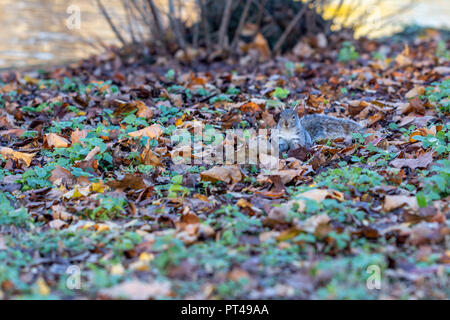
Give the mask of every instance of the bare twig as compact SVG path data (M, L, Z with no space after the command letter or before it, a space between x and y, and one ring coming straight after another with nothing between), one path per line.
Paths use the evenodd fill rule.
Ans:
M295 26L295 25L299 23L300 19L302 18L306 11L308 7L310 1L309 1L305 3L304 4L302 8L296 15L289 24L281 36L279 40L275 44L273 52L275 53L279 52L287 37L292 30Z
M166 44L163 37L163 28L160 15L158 9L153 0L147 0L149 6L151 10L152 15L154 20L157 33L157 37L164 43L162 44Z
M224 11L221 23L219 30L219 49L222 50L224 49L226 35L230 19L232 6L232 0L227 0L226 2Z
M127 23L131 39L134 44L138 43L137 42L132 23L130 8L129 4L127 0L123 0L121 1L125 12L125 16Z
M142 33L142 23L139 23L139 20L132 5L128 5L129 12L132 22L134 22L136 32L139 39L139 42L143 43L145 40L145 38Z
M201 12L201 20L207 49L207 53L208 55L210 54L212 49L211 46L211 37L209 28L209 24L207 20L205 7L204 0L197 0L198 6L200 8Z
M140 15L143 22L151 29L151 24L146 15L145 14L145 10L146 12L145 6L141 7L142 6L138 5L136 0L131 0L131 2L133 5L135 9L139 14Z
M256 22L257 28L255 32L256 35L259 31L263 15L264 11L265 11L265 7L267 0L262 0L262 1L259 5L258 13L257 14L257 18Z
M120 42L125 46L126 43L124 39L119 31L114 24L110 16L103 5L100 0L96 0L96 2L105 18L110 26L112 30Z
M239 22L238 26L235 32L231 45L231 50L233 51L236 47L239 37L245 22L247 18L252 1L253 0L247 0L241 16Z
M170 23L173 29L179 46L183 49L185 49L186 45L185 39L181 33L180 25L175 13L175 9L174 7L173 0L169 0L169 17Z

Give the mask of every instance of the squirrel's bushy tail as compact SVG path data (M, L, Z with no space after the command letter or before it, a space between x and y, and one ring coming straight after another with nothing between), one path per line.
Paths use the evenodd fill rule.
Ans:
M342 137L349 137L353 133L364 133L364 128L354 121L346 119L337 118L329 116L323 115L313 114L311 115L307 115L301 118L301 123L304 128L308 131L313 141L324 139L334 139Z

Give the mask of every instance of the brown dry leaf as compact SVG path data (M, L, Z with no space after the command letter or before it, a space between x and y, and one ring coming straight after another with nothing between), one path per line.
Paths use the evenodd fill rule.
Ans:
M309 149L302 146L297 147L299 148L289 150L288 153L288 157L292 157L304 162L308 160L312 155L312 151Z
M412 61L409 57L410 52L409 47L408 45L405 45L405 48L403 52L397 55L397 56L395 59L395 61L399 67L403 67L406 66L411 65Z
M88 132L86 129L80 130L77 127L76 130L72 132L71 137L72 143L79 143L85 146L85 143L80 140L87 137Z
M140 101L136 101L135 103L137 108L138 108L137 115L138 117L142 117L146 119L149 119L153 117L153 110L144 103L145 102Z
M292 51L294 55L295 55L300 58L309 58L314 52L314 50L302 39L301 41L296 44Z
M245 270L240 268L234 267L228 274L228 279L229 279L236 282L241 280L242 279L248 279L250 278L250 274Z
M436 126L433 126L433 127L429 129L424 127L425 128L420 128L413 132L410 136L409 141L412 142L416 142L419 140L414 139L414 136L422 136L424 137L428 135L436 135Z
M329 216L326 214L318 214L320 215L316 215L309 218L304 221L297 223L296 227L301 230L306 231L306 232L315 234L320 230L321 236L324 229L324 227L328 226L331 220Z
M416 197L412 196L398 195L386 195L385 198L383 206L383 210L389 212L394 210L405 205L406 205L415 210L419 209L418 208Z
M133 174L127 174L122 178L124 179L118 180L110 181L106 183L109 187L116 189L124 189L129 188L133 189L138 190L146 188L146 185L141 176Z
M218 181L222 181L228 184L232 183L233 185L241 181L243 176L238 166L225 166L221 167L217 166L210 169L206 171L201 173L201 177L202 181L211 181L213 182Z
M270 210L268 217L277 220L283 220L287 217L290 210L295 206L297 207L297 212L303 212L306 208L306 204L305 200L301 199L293 199L283 204L279 207L275 207ZM322 202L324 199L329 198L336 199L340 201L344 201L344 195L340 192L333 190L317 189L313 189L305 192L299 195L301 197L319 202Z
M143 129L132 132L129 133L129 136L134 137L144 137L142 136L148 137L152 139L156 139L160 137L163 133L163 127L158 124L154 124L150 126Z
M70 143L68 140L54 133L50 133L45 136L46 138L47 144L49 147L60 148L65 148L69 147Z
M261 107L257 104L251 101L245 103L240 106L240 110L244 113L248 113L252 114L261 112L262 111Z
M35 155L35 153L29 154L30 153L19 152L7 147L0 147L0 153L3 157L17 161L22 162L28 167L31 165L32 160Z
M74 176L72 175L70 171L60 166L56 165L54 170L53 170L49 179L49 181L56 185L60 185L61 183L65 185L69 185L73 184L74 180Z
M418 87L416 86L408 92L405 96L407 99L411 99L418 96L423 95L425 92L425 88L420 86L421 87Z
M190 224L195 224L200 223L200 220L197 215L191 212L189 212L182 214L182 216L180 218L181 223Z
M397 159L393 160L390 164L396 168L408 167L412 169L413 170L417 168L426 168L431 164L433 160L433 155L432 157L433 152L429 152L429 153L424 154L415 159Z
M123 298L125 299L140 300L144 300L160 298L170 296L171 290L170 283L166 282L153 281L151 282L144 282L140 280L134 279L135 280L130 280L110 288L100 290L99 294L115 299Z
M425 114L425 107L422 101L417 97L416 97L410 101L410 107L417 113L423 115Z
M266 110L262 113L263 128L264 127L271 128L275 127L277 123L276 123L272 114Z
M369 127L371 125L372 125L381 120L384 119L384 115L380 112L377 112L377 113L369 117L368 122Z
M163 165L157 155L153 153L151 149L145 149L140 156L140 160L142 164L155 166L162 167L163 167Z
M441 229L437 223L433 223L422 221L416 225L409 231L409 235L408 242L413 245L417 246L425 244L436 243L440 242L444 240L445 233L449 232L441 232Z
M18 128L13 128L15 129L4 130L0 131L0 136L7 136L20 137L26 130Z
M397 106L397 113L402 114L406 114L412 111L412 107L409 102L406 103L402 103Z
M243 46L242 49L245 53L246 52L250 50L256 50L259 54L259 60L261 61L265 61L271 58L271 51L269 45L267 41L261 33L258 33L254 39L253 42Z
M266 153L262 153L260 154L259 155L259 161L261 169L270 170L277 170L279 167L279 158L272 155L264 154Z
M62 229L63 227L67 225L67 223L66 222L59 219L56 219L49 222L49 224L50 228L58 230Z

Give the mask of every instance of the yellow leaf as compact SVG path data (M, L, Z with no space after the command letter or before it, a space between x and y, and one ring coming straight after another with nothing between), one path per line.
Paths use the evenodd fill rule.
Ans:
M41 295L45 295L45 296L50 294L51 290L50 289L43 278L40 277L36 282L39 292Z
M96 227L96 231L100 232L104 231L108 231L110 229L108 225L104 224L97 224Z
M35 154L35 153L30 154L21 152L15 151L13 149L6 147L0 147L0 154L6 158L11 159L16 161L20 161L24 162L27 167L29 167L33 158Z
M98 193L104 193L104 185L102 181L94 183L92 183L91 188L92 191Z
M175 124L175 126L179 127L179 126L183 125L184 121L183 120L185 116L184 115L180 118L176 119Z
M154 255L152 254L146 253L148 252L144 252L140 254L139 259L141 261L145 262L149 262L153 260L154 259Z
M68 192L64 195L65 198L70 199L74 199L89 195L89 189L86 190L86 188L80 188L80 189L76 186L75 185L74 189Z

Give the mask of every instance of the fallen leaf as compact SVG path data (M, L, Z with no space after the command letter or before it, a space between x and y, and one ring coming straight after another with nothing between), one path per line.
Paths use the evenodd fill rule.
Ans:
M61 183L65 185L70 185L74 183L74 177L69 170L66 169L60 166L56 165L54 170L52 170L51 177L50 175L49 181L56 185L60 185Z
M88 132L86 129L80 130L77 127L76 130L72 132L71 136L71 140L73 144L75 143L79 143L83 146L85 146L85 143L80 140L87 137Z
M45 136L46 138L47 145L50 147L59 148L65 148L69 147L70 143L68 140L54 133L50 133Z
M142 136L148 137L152 139L156 139L160 137L163 133L163 127L158 124L154 124L150 126L143 129L132 132L129 133L129 136L134 137L144 137Z
M383 206L383 210L387 212L393 211L394 210L405 205L406 205L413 209L418 209L418 205L417 202L416 197L412 196L398 195L386 195L385 198Z
M125 176L120 180L116 180L110 181L106 183L109 187L116 189L124 189L129 188L133 189L138 190L146 188L146 185L142 177L137 175L131 174L125 174Z
M26 153L15 151L13 149L6 147L0 147L0 154L3 156L8 159L12 159L16 161L23 162L28 168L31 164L32 160L35 155L35 153Z
M87 196L89 193L89 187L85 188L82 188L78 186L75 186L74 189L71 190L64 194L64 197L67 199L74 199Z
M162 167L163 167L163 165L158 157L155 153L153 153L151 149L147 149L147 147L142 153L140 156L140 160L142 164L155 166Z
M153 116L153 110L144 103L145 102L140 101L136 101L135 103L138 110L137 115L138 117L142 117L146 119L151 119Z
M240 169L236 166L224 166L222 167L218 166L210 169L201 173L201 179L204 181L210 181L214 182L218 181L222 181L228 184L235 184L241 181L243 177Z
M390 164L396 168L408 167L412 169L413 170L417 168L426 168L430 165L433 160L432 152L429 152L415 159L397 159L393 160Z
M95 146L86 156L84 160L84 161L88 162L93 159L96 155L100 153L100 147L96 146Z
M144 282L140 280L134 279L122 283L110 288L100 290L99 294L115 299L123 298L125 299L140 300L144 300L160 298L169 296L171 292L171 288L170 283L166 282L153 281L151 282Z

